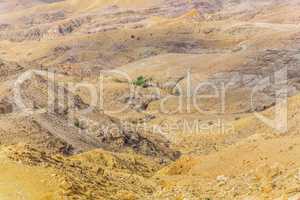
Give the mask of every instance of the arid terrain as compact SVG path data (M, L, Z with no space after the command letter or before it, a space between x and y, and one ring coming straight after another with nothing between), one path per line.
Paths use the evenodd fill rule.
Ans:
M0 200L149 200L270 200L300 200L300 195L300 52L300 0L0 0Z

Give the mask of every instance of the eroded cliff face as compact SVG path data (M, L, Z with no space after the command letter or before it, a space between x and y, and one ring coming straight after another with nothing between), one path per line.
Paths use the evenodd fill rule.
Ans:
M157 0L153 1L137 0L71 0L57 1L19 0L9 1L0 1L0 169L0 199L163 199L298 199L300 190L299 173L300 162L298 158L300 137L298 120L300 43L299 38L300 0L288 1L265 0L261 1L205 0Z

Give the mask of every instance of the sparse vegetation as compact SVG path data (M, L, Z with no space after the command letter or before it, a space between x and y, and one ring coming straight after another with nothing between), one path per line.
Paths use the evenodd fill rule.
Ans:
M78 119L77 118L74 122L74 126L78 128L80 128L80 123Z
M148 84L153 80L150 78L145 78L144 76L139 76L135 81L134 79L133 83L135 86L146 87L147 87L147 83Z
M144 86L146 82L146 80L143 76L139 76L134 82L133 80L133 84L137 86Z

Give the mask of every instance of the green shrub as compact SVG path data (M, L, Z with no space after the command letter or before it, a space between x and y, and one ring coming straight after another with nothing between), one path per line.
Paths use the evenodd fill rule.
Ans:
M140 76L135 80L133 82L134 85L144 87L147 81L147 79L145 77L141 76Z
M74 123L74 126L78 128L80 128L80 124L79 120L76 119Z

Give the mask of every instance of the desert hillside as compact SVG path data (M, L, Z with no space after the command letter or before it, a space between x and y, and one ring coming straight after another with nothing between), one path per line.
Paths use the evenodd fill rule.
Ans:
M63 199L98 200L233 200L296 200L300 199L300 109L300 0L72 0L0 0L0 200L58 200Z

